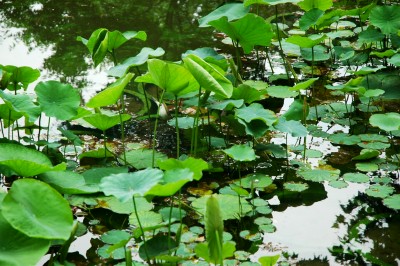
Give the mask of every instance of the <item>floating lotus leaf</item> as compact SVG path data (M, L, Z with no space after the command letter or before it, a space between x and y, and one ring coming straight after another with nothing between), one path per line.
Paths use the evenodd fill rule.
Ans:
M390 196L386 198L383 200L383 204L389 208L396 210L400 210L400 194L396 194L391 196Z
M64 84L60 82L56 81L48 81L44 82L41 82L36 85L35 89L41 109L47 116L54 117L60 120L69 120L77 115L77 110L80 104L81 99L78 91L69 84Z
M250 146L243 144L239 145L235 145L228 149L223 150L228 156L237 161L252 161L256 159L255 151Z
M292 182L287 182L285 183L284 184L284 189L289 191L296 192L301 192L307 189L308 189L308 184L304 183Z
M388 143L384 143L376 141L374 142L363 142L356 144L359 146L365 149L374 150L383 150L390 147L391 145Z
M328 51L326 47L320 45L316 45L313 49L309 48L301 48L301 55L305 60L317 62L318 61L325 61L330 59L331 58L331 54ZM343 60L345 59L341 58L339 59Z
M284 98L292 98L296 97L299 93L298 91L295 91L290 88L292 87L286 86L271 86L267 88L267 94L273 97L286 99Z
M383 6L377 6L372 9L370 13L370 23L375 26L381 29L382 33L385 34L397 34L397 33L400 28L400 6L396 5L387 5Z
M116 229L108 231L101 235L100 239L105 243L108 244L116 244L120 242L125 240L129 240L131 236L128 232L120 230L114 230Z
M258 259L258 261L261 265L262 266L271 266L275 265L278 260L279 260L280 256L280 254L276 254L278 255L268 256L263 256Z
M238 198L237 196L224 194L215 195L218 201L220 206L229 206L229 208L221 208L221 215L223 220L232 219L237 219L242 216L246 213L252 210L251 205L247 201L243 200L241 201L241 205L239 205ZM192 206L199 212L204 215L206 211L206 202L210 196L206 195L193 201Z
M347 173L343 175L343 178L345 181L359 183L365 183L369 182L370 178L368 175L360 173Z
M332 143L342 145L354 145L360 142L362 140L356 135L349 135L345 133L337 133L330 135L328 138Z
M273 182L270 176L263 174L257 173L253 173L255 174L250 174L244 177L239 180L235 181L235 184L239 185L244 188L265 188L271 185Z
M388 132L393 131L400 130L400 114L391 112L392 113L378 114L374 114L370 117L369 121L372 126L374 126L378 127L383 130Z
M249 123L253 120L259 120L263 121L266 125L270 126L274 123L276 122L277 118L274 112L270 110L264 108L261 104L257 103L252 103L251 105L242 107L243 108L237 109L235 113L237 117L243 120L248 123Z
M298 176L299 175L306 180L317 182L330 181L337 180L339 176L340 172L340 170L333 170L313 169L301 169L297 171Z
M142 196L146 193L163 178L163 172L158 169L149 169L151 168L131 173L127 173L115 174L108 176L104 177L101 181L100 187L105 195L112 195L119 199L120 201L125 202L131 200L133 196Z
M126 159L128 163L137 169L142 169L150 167L152 167L153 161L153 150L149 149L138 149L136 150L132 150L128 152L126 152ZM155 153L154 162L155 166L157 166L157 161L162 161L167 159L168 158L165 154L156 151Z
M394 188L390 186L385 185L381 185L375 184L376 185L372 185L364 192L368 195L373 197L384 198L388 197L388 196L394 192Z
M378 30L373 27L368 27L367 29L359 33L358 37L359 41L363 42L364 43L379 42L383 40L385 36L384 34L383 34Z
M114 154L109 151L108 148L106 151L104 148L100 148L96 150L93 150L81 153L79 156L80 161L81 160L85 158L106 158L104 157L110 158L114 157Z
M208 22L216 20L224 16L227 17L228 21L238 19L242 17L248 13L250 9L249 7L244 7L242 3L228 3L216 9L207 15L199 19L199 27L206 27L210 26Z
M133 77L133 73L128 73L119 79L109 86L104 90L92 97L86 105L87 107L94 108L106 106L114 104L120 99L120 97L123 93L124 89Z
M160 256L169 254L173 251L178 248L178 245L176 241L172 238L166 235L157 235L148 240L144 244L140 246L139 250L139 254L140 258L144 260L149 259L153 259Z
M22 265L29 266L33 266L37 265L38 261L46 254L50 246L50 241L46 239L36 238L32 238L26 235L12 227L4 218L0 211L0 233L1 237L0 246L0 265L9 266L18 266Z
M363 172L370 172L377 171L379 169L378 165L374 163L363 162L361 163L357 163L356 165L356 169Z
M264 215L272 213L272 209L268 206L257 206L255 209L255 211L261 214L265 214Z
M143 228L148 228L160 225L163 222L161 214L151 211L139 211L138 214ZM135 228L139 227L139 224L136 216L133 212L129 217L129 221L130 225L137 227Z
M238 42L243 49L245 54L249 54L251 52L255 45L264 46L270 46L273 35L271 24L267 22L261 17L251 13L250 13L237 20L232 22L229 22L227 17L222 17L217 20L212 21L207 24L214 26L218 30L228 35L234 42Z
M121 114L121 118L119 114L109 116L104 114L98 113L94 113L96 114L89 115L83 118L84 120L96 128L100 130L104 131L110 128L119 124L120 124L121 120L124 122L130 119L131 117L130 115L126 114Z
M178 221L186 216L187 212L183 209L175 207L164 207L158 211L161 215L164 222L168 222L168 224L170 220L171 222ZM195 227L199 229L199 230L203 230L203 228L199 227ZM195 231L194 228L191 228L191 231Z
M330 180L329 185L335 188L338 188L339 189L348 187L348 183L342 180L334 180L332 181L331 182Z
M27 148L21 145L16 144L4 143L0 143L0 165L5 166L13 171L18 175L23 177L34 176L49 171L56 171L65 170L66 164L61 164L54 167L48 157L42 153L32 149Z
M372 149L363 149L362 151L361 149L360 155L353 157L352 160L368 160L376 157L380 155L380 152L376 150Z
M15 181L2 203L2 215L14 228L30 237L46 239L58 239L67 240L70 236L72 230L73 220L72 213L68 202L54 189L47 184L37 180L26 178Z

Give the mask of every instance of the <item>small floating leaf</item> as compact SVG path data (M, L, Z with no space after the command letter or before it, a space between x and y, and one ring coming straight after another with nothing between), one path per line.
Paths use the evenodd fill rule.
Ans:
M273 183L271 182L273 182L271 177L267 175L258 173L254 173L256 174L250 174L243 178L239 180L235 181L235 184L240 185L244 188L263 188L267 187Z
M362 162L364 163L357 163L356 165L356 169L363 172L370 172L377 171L379 168L377 164L373 163L369 163L365 162L366 163Z
M330 180L329 185L335 188L338 188L339 189L348 187L348 183L342 180L334 180L332 181L331 182Z
M359 183L365 183L369 182L370 178L368 175L360 173L347 173L343 175L343 178L345 181Z
M391 112L392 113L378 114L374 114L370 117L369 121L372 126L374 126L378 127L383 130L388 132L393 131L400 130L400 114Z
M119 124L121 122L119 114L110 116L104 114L98 113L94 113L96 114L89 115L83 118L84 120L96 128L100 130L104 131L114 126ZM130 115L126 114L121 114L121 118L124 122L130 119L131 117Z
M390 186L374 184L375 185L372 185L364 192L368 195L373 197L384 198L388 197L388 196L394 192L394 188Z
M228 149L222 151L225 153L230 157L237 161L252 161L256 159L256 155L255 154L254 149L247 145L243 144L239 145L235 145Z
M142 169L150 167L152 167L153 157L153 150L149 149L136 149L138 150L134 150L127 152L126 153L126 159L128 163L137 169ZM167 159L168 158L165 154L156 151L155 153L155 157L154 162L156 167L157 165L157 161L162 161Z
M284 189L285 189L289 191L297 192L301 192L307 189L308 189L308 184L304 183L291 182L288 182L284 183Z
M372 149L363 149L362 151L361 149L360 155L353 157L352 160L368 160L376 157L380 155L380 152L376 150Z
M396 194L391 196L390 196L386 198L383 200L383 204L389 208L396 210L400 210L400 194Z
M313 169L302 169L296 172L299 175L306 180L317 182L337 180L339 176L340 172L340 170L331 170Z

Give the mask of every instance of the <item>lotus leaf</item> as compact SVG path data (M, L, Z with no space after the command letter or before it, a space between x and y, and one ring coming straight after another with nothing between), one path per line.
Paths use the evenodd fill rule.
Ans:
M206 242L204 243L200 243L196 245L195 250L196 255L204 259L208 262L209 262L207 265L213 261L210 257L209 252L208 243ZM236 249L235 244L236 246L236 243L232 241L228 241L223 243L222 248L222 253L221 257L224 259L227 258L232 257Z
M389 208L396 210L400 210L400 194L395 194L393 195L388 197L383 200L383 204Z
M39 116L41 112L40 107L34 104L31 98L27 95L23 94L19 94L15 95L6 93L0 90L0 96L8 107L9 111L13 111L24 115L28 118L30 122L35 122L36 120ZM6 118L9 119L9 113ZM16 115L15 113L14 116Z
M306 180L317 182L330 181L337 180L339 176L340 172L340 170L333 170L313 169L301 169L297 171L298 176L299 175Z
M324 11L332 7L333 3L332 0L304 0L298 3L298 4L303 10L308 11L316 8L321 10Z
M359 33L358 37L359 41L365 43L378 42L383 40L385 36L384 34L383 34L378 30L372 27L368 27L367 29Z
M256 159L256 156L254 150L250 146L243 144L239 145L235 145L228 149L223 150L228 156L237 161L252 161Z
M313 38L300 36L296 35L293 35L286 39L286 42L294 44L299 46L302 48L311 48L319 44L328 37L326 35L320 36L313 36Z
M388 132L393 131L400 130L400 114L391 112L392 113L378 114L374 114L370 117L369 121L372 126L379 127L380 129Z
M377 164L373 163L369 163L365 162L366 163L362 162L364 163L357 163L356 165L356 169L363 172L370 172L377 171L379 168Z
M133 77L133 74L129 73L120 78L104 90L92 97L86 105L87 107L94 108L106 106L110 105L115 104L123 93L124 89Z
M36 85L35 89L38 99L40 106L43 111L47 116L54 117L60 120L69 120L77 115L77 110L80 104L81 99L78 91L68 84L64 84L60 82L56 81L48 81L44 82L41 82Z
M83 119L90 124L96 128L100 130L104 131L114 126L118 125L121 121L122 118L123 123L131 118L131 116L127 114L116 115L112 115L110 116L103 114L99 113L95 113L84 117Z
M276 125L274 125L275 129L279 130L279 131L287 133L294 137L302 137L307 136L307 130L305 126L301 123L299 121L291 120L287 121L285 117L281 117Z
M40 179L53 187L58 191L63 194L89 194L93 193L100 192L98 185L90 185L86 183L84 177L78 173L67 171L50 171L40 175Z
M377 6L372 9L370 13L370 23L375 26L381 29L382 33L387 35L390 34L397 34L397 33L400 28L400 6L396 5L386 5L384 6Z
M216 20L224 16L227 17L228 21L239 19L248 13L250 9L249 7L244 7L242 3L230 3L223 5L216 9L212 12L205 16L200 19L199 20L199 27L207 27L209 26L209 22L212 21Z
M58 239L67 240L70 236L72 229L73 219L69 204L58 192L47 184L37 180L28 178L15 181L2 203L2 215L14 228L30 237L46 239Z
M359 136L355 135L349 135L345 133L337 133L330 135L328 138L332 143L342 145L354 145L360 142L361 142L361 140Z
M279 260L280 256L280 254L276 254L278 255L268 256L263 256L258 259L258 262L260 262L261 266L271 266L275 265L278 260Z
M343 178L345 181L359 183L365 183L369 182L370 178L368 175L360 173L347 173L343 175Z
M302 0L245 0L243 4L245 5L243 6L248 6L253 4L270 5L274 5L290 3L295 4L301 1Z
M342 180L334 180L332 181L331 182L330 180L329 185L335 188L338 188L339 189L348 187L348 183Z
M372 185L364 192L368 195L373 197L384 198L385 198L389 196L394 192L394 188L390 186L384 185L383 185L376 184Z
M304 183L289 182L285 182L287 183L284 183L284 189L288 190L289 191L297 192L301 192L307 189L308 189L308 184Z
M151 168L131 173L127 173L115 174L108 176L104 177L101 181L100 187L105 194L106 195L112 195L119 199L120 201L125 202L131 200L133 196L143 196L155 185L163 178L163 172L158 169L149 169Z
M153 150L147 149L136 149L138 150L134 150L126 152L126 159L128 163L137 169L142 169L153 166L152 165L153 159ZM164 154L159 152L155 152L154 157L155 155L154 163L155 161L155 166L157 166L158 161L162 161L167 159L167 156Z
M0 165L5 166L15 172L16 174L24 177L33 176L49 171L56 171L65 170L66 164L61 164L53 167L51 161L47 156L42 153L32 149L27 148L19 144L1 143L0 146Z
M1 85L5 87L7 86L10 91L14 91L22 88L26 90L29 84L37 80L40 76L40 71L27 66L18 67L10 65L6 66L0 65L0 75L2 70L3 71L8 74L3 74L1 78Z
M131 239L130 238L130 234L128 232L120 230L111 230L109 231L104 233L100 238L104 243L109 244L116 244L122 241Z
M162 217L160 213L158 213L151 211L139 211L138 214L140 218L140 222L143 228L149 228L160 225L163 222ZM139 224L136 216L134 213L129 216L129 224L137 228L139 227Z
M242 186L244 188L265 188L271 185L273 182L270 176L263 174L257 173L253 173L255 174L250 174L245 177L244 177L237 181L235 181L235 184Z
M255 45L264 46L269 46L273 37L273 33L271 25L262 18L254 14L250 13L239 19L233 22L229 22L227 17L222 17L217 20L215 20L208 23L218 30L223 32L229 36L234 42L238 42L243 49L245 54L249 54L251 52Z
M194 173L188 168L184 168L182 169L174 169L165 171L163 179L159 183L154 186L146 193L147 195L162 196L172 196L179 190L188 182L193 180Z
M159 161L158 164L159 168L163 170L185 169L190 169L190 170L193 174L193 179L197 181L201 179L203 170L207 170L209 166L208 165L204 160L191 157L188 158L184 160L170 159Z
M266 125L271 126L272 126L272 124L276 122L277 118L274 112L270 110L264 109L264 108L261 104L257 103L252 103L251 105L242 107L243 108L237 109L235 113L237 117L243 120L248 123L249 123L254 120L259 120L263 121Z
M305 31L309 29L312 26L316 24L319 18L323 15L324 11L321 10L317 8L313 8L312 10L306 11L299 21L299 23L300 29Z
M145 243L140 246L139 251L139 255L143 260L156 258L156 257L169 254L173 251L178 248L178 245L174 239L168 236L164 235L158 235L145 242Z
M374 149L363 149L362 151L361 149L360 155L353 157L352 160L368 160L376 157L380 155L380 152Z
M0 212L0 233L1 237L0 246L0 265L15 266L25 265L28 266L35 266L40 259L46 254L50 246L50 241L46 239L36 238L32 238L21 232L12 227Z
M298 96L299 92L297 91L292 90L291 87L287 86L270 86L272 87L268 87L267 90L268 95L272 96L273 97L286 99L284 98L292 98Z
M304 103L302 99L295 99L291 105L290 105L288 110L282 115L287 121L292 120L298 121L302 120L304 116L307 116L309 112L309 108L308 105L304 106Z

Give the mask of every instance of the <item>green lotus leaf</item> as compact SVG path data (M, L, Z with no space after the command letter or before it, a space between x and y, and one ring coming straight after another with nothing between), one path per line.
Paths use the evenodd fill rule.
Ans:
M235 108L239 108L244 105L244 100L242 99L238 100L234 100L228 99L229 100L224 100L219 102L215 102L211 104L208 106L210 109L219 110L227 110L227 111L231 110Z
M242 3L228 3L226 4L221 6L213 11L207 15L199 19L199 27L206 27L210 26L208 22L216 20L224 16L228 18L228 21L239 19L248 13L250 9L249 7L244 7Z
M34 104L32 100L29 96L30 95L22 94L17 94L17 95L5 93L4 91L0 90L0 96L8 107L10 111L13 111L24 115L28 118L30 122L35 122L40 115L41 113L40 107ZM7 115L7 119L9 119L8 116L10 115ZM16 115L15 113L14 116Z
M176 241L172 238L166 235L157 235L146 241L146 243L142 244L139 249L139 254L140 258L144 260L148 260L156 258L156 257L169 254L179 247Z
M333 170L313 169L301 169L297 171L297 174L306 180L317 182L330 181L336 180L339 178L340 170Z
M0 104L0 117L2 120L2 121L4 128L7 128L20 118L24 115L23 114L14 110L10 108L9 108L7 104ZM33 122L35 121L30 121ZM0 93L1 95L1 91Z
M367 29L359 33L358 37L359 41L364 43L379 42L383 40L385 36L385 35L380 32L380 31L373 27L368 27Z
M271 266L275 265L278 260L279 260L280 256L280 254L276 254L278 255L268 256L263 256L258 259L258 261L261 265L262 266Z
M100 238L104 243L112 245L114 244L118 244L119 242L129 240L131 236L128 232L120 230L114 230L116 229L105 232L103 235L102 234Z
M348 183L342 180L332 180L334 181L330 181L329 184L332 187L337 188L339 189L348 187L349 185Z
M396 5L386 5L384 6L377 6L372 9L369 16L371 24L381 29L382 33L385 34L397 34L397 33L400 28L400 6Z
M378 170L379 168L377 164L373 163L365 162L361 162L363 163L356 163L356 169L363 172L373 172Z
M185 65L203 89L213 92L218 96L224 98L231 98L233 90L233 86L230 80L229 80L213 66L195 55L191 54L183 59Z
M223 150L223 152L227 154L228 156L237 161L252 161L256 159L256 157L254 149L247 145L243 144L239 145L235 145L228 149Z
M214 195L217 199L220 206L229 206L229 208L221 208L221 215L223 220L233 219L237 219L253 209L247 201L242 200L239 206L238 197L234 195L222 194L217 194L219 195ZM203 215L205 215L206 211L206 202L210 196L206 195L193 201L192 206L197 211Z
M99 186L91 185L87 184L83 176L77 173L69 171L50 171L40 175L40 179L53 187L58 191L63 194L89 194L93 193L100 192Z
M284 189L289 191L296 192L301 192L309 188L308 184L299 182L285 182L284 185Z
M268 46L271 44L271 40L273 36L272 28L270 23L266 22L263 18L251 13L250 13L237 20L232 22L229 22L227 17L222 17L216 20L209 22L209 25L211 25L220 31L228 35L234 42L238 42L243 49L245 54L249 54L251 52L255 45L264 46Z
M235 113L236 117L237 117L243 120L248 123L249 123L254 120L260 120L264 122L267 126L272 126L277 120L276 114L273 111L265 109L264 108L261 104L257 103L252 103L252 104L248 106L244 106L240 109L236 109Z
M302 137L307 136L307 130L305 126L302 123L298 121L292 120L287 121L285 117L281 117L276 125L274 125L274 128L282 132L287 133L294 137Z
M365 183L369 182L370 178L368 175L361 173L347 173L343 175L343 178L345 181L357 183Z
M120 201L125 202L131 200L133 196L142 196L146 194L152 187L162 180L163 176L163 172L158 169L145 169L136 172L130 173L112 174L114 175L107 176L102 179L100 185L101 190L103 191L105 195L112 195L119 199Z
M84 120L96 128L100 130L104 131L110 128L119 124L120 124L121 120L120 119L122 118L123 123L131 118L131 116L127 114L121 114L121 118L119 114L110 116L104 114L98 113L94 113L96 114L89 115L83 118Z
M134 38L139 40L146 41L147 40L147 36L146 32L142 31L128 31L121 33L120 31L116 30L114 31L108 32L108 51L112 52L114 50L118 48L129 40Z
M182 129L186 129L193 128L194 126L194 117L179 117L177 118L178 122L178 128ZM176 125L176 119L175 118L168 120L168 122L167 122L171 127L175 127Z
M60 82L56 81L47 81L45 82L41 82L36 85L35 89L38 99L40 106L43 111L47 116L54 117L60 120L68 120L72 118L77 115L77 110L80 104L81 99L78 91L68 84L64 84Z
M363 95L365 97L371 98L374 97L378 97L384 94L385 92L384 90L378 89L370 89L366 91Z
M163 160L158 162L158 167L163 170L185 169L190 169L193 174L193 179L197 181L201 179L202 175L202 171L208 169L208 164L204 160L191 157L188 158L184 160L180 160L169 158L171 159Z
M304 106L304 103L302 99L295 99L291 105L290 105L288 110L282 115L287 121L292 120L298 121L302 120L305 115L307 116L309 112L309 106Z
M188 182L193 180L194 173L188 168L184 168L182 169L174 169L165 171L163 178L160 182L151 188L145 195L164 196L172 196L184 186Z
M94 167L96 168L91 168L80 174L84 177L85 184L95 187L99 185L102 178L109 175L114 174L124 173L128 173L128 167Z
M308 11L315 8L325 11L330 8L331 8L333 4L332 0L304 0L298 3L298 4L303 10Z
M383 204L389 208L396 210L400 210L400 194L395 194L393 195L388 197L383 200Z
M141 77L136 78L135 82L143 82L152 83L158 86L167 92L171 93L174 95L183 95L194 91L198 91L199 85L191 74L186 68L181 65L176 64L157 59L149 59L147 62L150 76L152 80L145 80ZM150 78L147 75L146 79Z
M385 198L389 196L395 191L393 187L385 185L373 184L375 185L372 185L364 192L368 195L374 197L381 198Z
M301 48L301 55L305 60L317 62L318 61L325 61L330 59L331 58L331 54L328 52L327 48L321 45L315 45L313 49L311 48ZM345 59L341 57L338 59L343 60Z
M284 98L293 98L299 95L299 92L297 91L292 90L291 87L287 86L271 86L267 88L267 94L273 97L286 99Z
M65 170L66 164L61 164L54 167L48 157L42 153L32 149L27 148L21 145L16 144L4 143L0 143L0 165L5 166L13 171L18 175L23 177L34 176L45 172L54 170L56 171Z
M400 130L400 114L391 112L392 113L378 114L374 114L370 117L369 121L372 126L379 127L380 129L388 132L393 131Z
M149 228L154 227L159 225L163 222L161 214L151 211L139 211L138 214L143 228ZM137 227L139 227L139 224L136 216L133 212L129 217L129 221L130 225Z
M328 37L326 35L320 36L313 36L313 38L300 36L298 35L293 35L286 39L286 42L294 44L299 46L302 48L311 48L319 44Z
M153 161L153 150L149 149L136 149L138 150L133 150L126 152L126 159L128 163L137 169L142 169L150 167L152 167ZM162 161L167 159L168 157L164 154L160 152L155 152L155 156L154 161L156 167L158 163L158 161Z
M37 80L40 76L40 71L27 66L18 67L10 65L4 66L0 65L0 71L6 72L1 79L2 86L7 87L11 91L20 90L18 89L22 88L26 90L29 84Z
M155 50L151 48L145 47L140 51L140 53L133 57L131 57L125 60L120 64L117 64L119 65L113 67L107 71L107 74L111 76L120 77L124 76L129 70L132 67L138 66L142 65L147 62L148 59L154 57L159 57L165 54L165 51L161 48L159 47Z
M393 55L389 60L388 58L388 63L392 64L396 66L400 66L400 54L397 54Z
M362 151L361 149L360 155L353 157L352 160L368 160L374 158L375 158L380 155L380 152L378 150L372 149L363 149Z
M342 145L353 145L357 144L362 141L361 140L359 136L355 135L349 135L345 133L337 133L330 135L328 138L332 143Z
M84 152L79 155L79 159L81 160L85 158L106 158L104 157L110 158L114 157L114 154L107 149L106 151L104 148L100 148L96 150L89 150L91 151Z
M305 31L309 29L312 26L316 24L318 20L324 13L325 12L317 8L313 8L312 10L306 11L299 21L299 25L300 29Z
M94 108L106 106L114 104L120 99L120 97L123 93L124 89L133 77L134 76L132 73L128 73L120 78L104 90L92 97L86 105L87 107Z
M38 238L32 238L21 232L12 227L0 212L0 233L1 237L0 246L0 265L15 266L25 265L28 266L35 266L40 259L46 254L50 246L50 240Z
M255 101L261 100L265 98L265 89L261 90L258 89L246 84L240 84L239 86L233 89L233 93L231 98L236 100L237 101L241 100L248 104L249 104ZM236 104L235 108L240 108L243 104L239 106Z
M15 181L2 203L2 215L14 228L30 237L46 239L58 239L67 240L70 236L73 224L73 219L71 210L68 202L54 189L49 185L40 181L28 178L20 179Z
M244 188L265 188L271 185L273 182L271 177L267 175L258 173L253 173L255 174L250 174L244 177L239 180L235 181L235 184L240 186Z
M158 211L161 215L164 222L168 222L168 224L170 220L171 222L178 221L181 219L179 218L184 218L187 214L187 212L183 209L175 207L164 207ZM195 227L202 231L198 233L203 233L203 228L199 227ZM191 228L191 231L195 231L194 228Z

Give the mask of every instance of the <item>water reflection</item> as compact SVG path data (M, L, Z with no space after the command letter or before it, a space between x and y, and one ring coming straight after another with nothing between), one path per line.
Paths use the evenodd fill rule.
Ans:
M0 1L1 34L3 37L1 53L2 63L17 65L22 61L32 67L41 67L51 76L55 76L63 81L71 83L77 87L84 87L88 82L87 77L91 68L87 61L88 53L86 49L81 43L75 40L78 35L88 38L95 29L102 27L112 30L145 30L148 34L148 39L145 43L138 41L130 42L119 50L117 55L120 60L137 54L144 45L152 48L161 47L166 51L165 58L169 60L179 60L181 54L187 50L205 46L213 46L211 29L202 29L197 27L197 17L208 13L219 5L220 1L185 0L181 1L174 0L168 1L128 1L122 2L89 0L91 1L73 1L69 0L61 2L56 0L45 1L25 0L17 1ZM21 55L17 57L8 58L6 54Z

